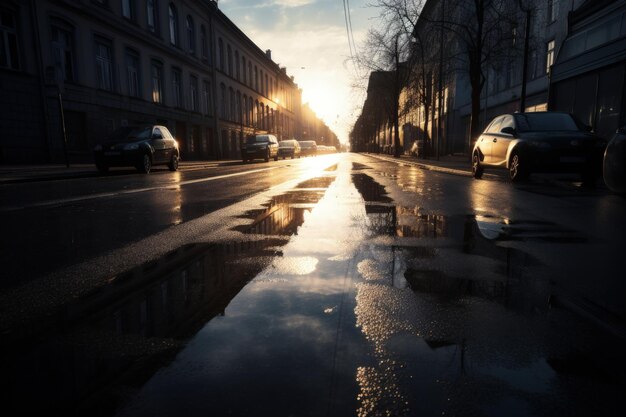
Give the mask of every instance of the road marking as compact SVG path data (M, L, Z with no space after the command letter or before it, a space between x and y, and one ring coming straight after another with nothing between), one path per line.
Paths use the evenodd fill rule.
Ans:
M181 186L217 180L260 172L287 167L283 165L280 166L251 170L230 174L184 181L178 183L159 186L112 192L94 194L86 196L82 196L41 202L24 205L0 208L0 212L10 212L25 209L46 207L60 205L82 201L125 195L158 190L173 190Z

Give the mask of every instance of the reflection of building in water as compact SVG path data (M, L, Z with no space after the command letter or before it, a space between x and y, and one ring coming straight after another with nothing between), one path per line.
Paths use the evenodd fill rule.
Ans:
M250 234L277 235L288 235L297 234L297 228L304 223L304 211L310 211L319 201L324 196L326 189L335 179L334 177L321 177L308 180L297 185L295 190L281 195L275 196L267 203L266 208L260 212L256 212L252 215L253 219L253 224L235 227L235 230Z
M215 245L201 244L184 246L159 259L135 268L113 278L109 284L66 307L57 328L49 329L50 335L47 340L30 341L5 347L5 354L2 360L3 378L0 384L2 393L3 407L29 414L52 409L66 412L90 415L97 410L102 416L101 407L111 410L115 402L103 388L115 383L124 386L124 377L131 377L136 384L150 377L155 370L171 358L183 345L184 339L194 334L213 317L224 314L226 307L239 291L265 267L278 246L287 242L283 239L266 239L258 241L235 242ZM113 386L112 392L122 392Z
M304 211L311 208L295 207L288 201L281 201L283 198L276 198L271 201L269 207L262 213L256 217L252 225L246 227L246 233L254 234L275 235L291 235L297 232L297 227L301 225L304 221ZM286 196L279 196L288 200Z
M396 211L397 224L396 227L397 235L403 237L433 237L431 238L441 237L446 235L446 219L444 216L435 214L421 214L418 208L407 208L397 206Z

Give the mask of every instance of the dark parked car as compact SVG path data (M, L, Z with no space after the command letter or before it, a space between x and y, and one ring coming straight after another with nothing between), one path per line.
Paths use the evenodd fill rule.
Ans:
M580 172L583 182L592 184L601 173L602 158L606 145L606 141L590 132L591 129L580 122L571 114L558 112L535 112L519 114L507 114L496 117L477 140L472 153L472 173L475 178L481 178L485 168L508 168L510 179L515 182L525 179L533 172Z
M301 149L299 143L294 139L292 140L284 140L279 142L278 156L283 158L290 157L293 159L296 157L300 158L301 154Z
M278 160L278 140L274 135L268 134L263 135L251 135L247 137L246 141L242 144L241 149L242 160L245 162L255 159L264 159L267 163L271 157L276 161Z
M299 142L301 149L301 155L304 156L315 156L317 153L317 144L315 141L311 140L307 140L305 141L299 141Z
M605 183L609 189L617 193L626 193L626 125L618 130L608 144L604 155L603 166L603 175Z
M171 171L177 171L180 157L178 144L166 127L157 125L139 127L121 127L113 132L104 143L96 145L94 149L95 164L98 170L104 173L114 166L133 166L143 173L149 173L154 165L167 165Z

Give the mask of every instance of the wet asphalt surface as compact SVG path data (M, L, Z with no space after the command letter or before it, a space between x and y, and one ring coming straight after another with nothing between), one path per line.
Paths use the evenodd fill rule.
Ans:
M158 172L147 177L128 173L106 177L2 187L3 213L14 243L3 239L3 276L0 297L2 403L9 416L58 411L66 415L113 416L415 416L420 415L529 416L622 415L626 405L624 339L618 335L624 316L623 248L625 234L624 199L587 190L529 183L518 186L496 181L478 181L348 154L180 173Z

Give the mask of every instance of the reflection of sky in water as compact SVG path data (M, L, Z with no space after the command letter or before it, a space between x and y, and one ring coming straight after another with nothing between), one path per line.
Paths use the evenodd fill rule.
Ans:
M304 213L305 221L286 245L281 248L282 256L278 257L237 295L227 307L224 315L209 322L189 343L170 366L157 373L141 391L135 401L122 411L120 415L183 415L187 413L209 415L303 415L323 415L329 410L329 401L339 416L353 414L356 407L355 364L346 365L342 358L361 352L364 347L352 315L354 298L346 295L352 293L351 280L353 258L362 240L364 211L360 195L350 181L349 162L338 166L337 177L325 195L311 211ZM342 344L335 344L338 337Z

